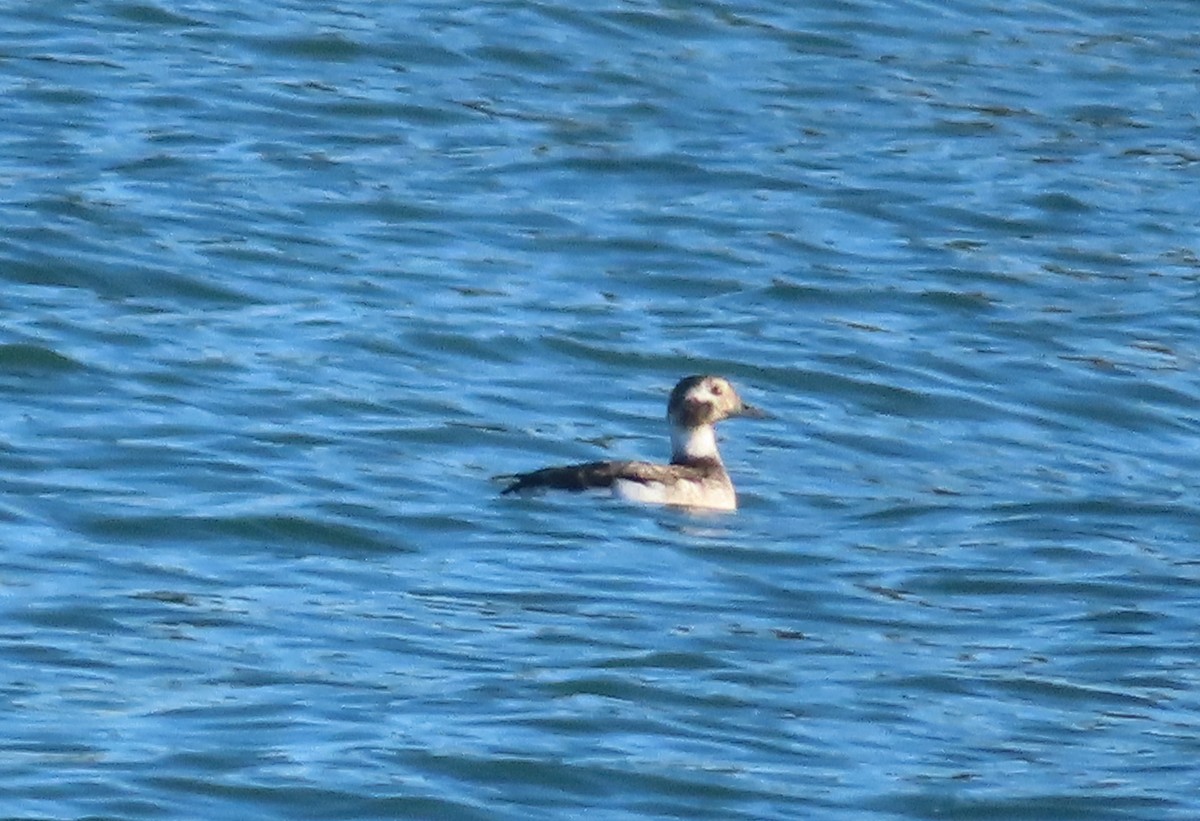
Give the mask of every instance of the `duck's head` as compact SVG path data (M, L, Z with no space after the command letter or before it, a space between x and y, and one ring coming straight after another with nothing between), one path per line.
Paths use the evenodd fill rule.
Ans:
M722 377L710 375L693 375L681 379L672 390L668 403L667 417L673 426L692 428L710 425L735 416L766 417L764 412L744 402L729 381Z

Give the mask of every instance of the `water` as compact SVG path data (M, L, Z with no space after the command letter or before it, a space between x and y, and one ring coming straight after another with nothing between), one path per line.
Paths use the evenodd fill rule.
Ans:
M1200 811L1197 557L1198 143L1192 3L609 3L578 9L528 3L440 4L19 3L0 12L2 83L0 553L0 817L17 819L676 818L1194 819ZM500 499L491 475L563 460L663 455L662 402L676 378L692 372L722 372L775 418L726 425L723 445L743 503L736 516L705 516L574 498Z

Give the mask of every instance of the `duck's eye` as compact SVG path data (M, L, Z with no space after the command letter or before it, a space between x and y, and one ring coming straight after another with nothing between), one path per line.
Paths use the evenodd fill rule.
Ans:
M724 389L722 385L718 383L714 383L711 387L711 391L713 395L718 396L723 395Z

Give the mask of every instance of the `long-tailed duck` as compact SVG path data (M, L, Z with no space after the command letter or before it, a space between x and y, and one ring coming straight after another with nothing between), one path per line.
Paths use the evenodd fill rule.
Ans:
M607 487L617 497L641 502L720 510L736 510L736 493L718 452L714 424L735 416L766 417L765 413L743 401L728 380L718 376L696 375L681 379L671 392L667 408L667 419L670 425L672 457L669 465L637 461L606 461L551 467L505 477L512 481L501 493L554 489L578 491Z

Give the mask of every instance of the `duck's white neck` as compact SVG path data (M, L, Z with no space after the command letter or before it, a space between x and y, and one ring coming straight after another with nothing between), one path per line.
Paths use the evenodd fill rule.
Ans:
M712 459L721 462L718 450L714 427L710 425L704 425L692 428L675 425L670 426L672 453L672 461L677 463L697 459Z

